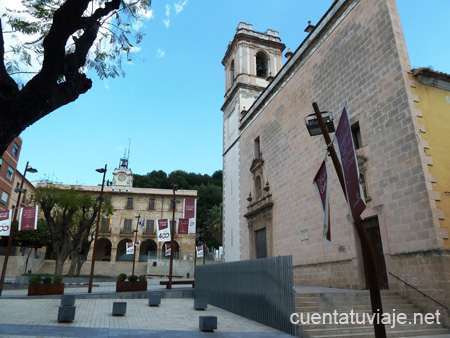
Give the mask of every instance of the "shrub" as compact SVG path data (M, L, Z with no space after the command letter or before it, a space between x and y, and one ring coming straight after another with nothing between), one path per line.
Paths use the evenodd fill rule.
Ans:
M138 276L134 275L130 275L128 278L128 281L137 281L138 280Z
M127 275L123 273L122 273L118 275L117 280L118 281L125 281L127 279Z
M50 277L47 277L43 278L43 283L46 284L50 284L52 282L52 278Z
M63 277L61 276L54 276L53 279L53 283L61 283L63 279Z
M32 284L41 284L39 283L43 280L42 279L41 275L35 275L29 279L29 283Z
M146 276L144 275L140 275L139 277L139 281L147 281Z

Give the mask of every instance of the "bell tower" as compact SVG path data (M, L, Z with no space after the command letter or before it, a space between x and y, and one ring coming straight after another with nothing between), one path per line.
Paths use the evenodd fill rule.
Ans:
M224 252L226 261L239 260L240 230L240 213L239 188L240 166L239 153L240 149L239 138L239 122L241 118L276 75L282 67L282 53L286 47L282 42L277 31L267 29L265 33L254 31L251 24L240 22L233 40L229 42L222 64L225 68L225 101L221 109L223 113L223 163L224 185L223 193L224 207Z

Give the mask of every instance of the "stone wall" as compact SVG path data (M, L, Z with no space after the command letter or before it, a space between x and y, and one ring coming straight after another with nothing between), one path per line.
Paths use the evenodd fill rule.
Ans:
M393 274L406 282L449 308L450 306L450 249L438 249L436 250L420 251L404 253L387 256L386 259L390 266L390 270ZM445 325L450 326L450 313L412 288L407 286L402 282L390 275L389 280L390 291L397 292L407 298L426 312L435 313L438 308L444 321Z
M294 274L294 285L310 285L326 287L355 289L357 290L364 289L363 280L360 276L359 268L357 260L353 259L347 260L340 261L294 266L293 272Z
M26 272L25 270L25 266L27 258L26 256L9 256L8 263L6 271L6 276L17 276L21 275ZM31 269L32 272L38 271L42 267L44 263L44 259L42 254L42 258L38 258L30 257L28 261L28 264L26 268L27 271ZM0 268L2 270L5 256L0 256Z

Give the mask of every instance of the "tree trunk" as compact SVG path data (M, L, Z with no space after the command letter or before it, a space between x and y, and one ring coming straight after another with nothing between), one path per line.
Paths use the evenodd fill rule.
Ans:
M63 268L65 259L63 258L59 255L58 254L55 261L56 263L55 267L55 271L54 275L57 276L62 276L63 274Z

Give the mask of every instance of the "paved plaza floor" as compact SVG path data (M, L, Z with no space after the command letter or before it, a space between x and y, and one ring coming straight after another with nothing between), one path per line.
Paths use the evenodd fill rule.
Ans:
M204 311L196 311L193 307L194 300L190 298L162 298L160 307L149 307L147 299L103 299L95 298L95 294L110 293L115 292L115 283L95 283L93 290L93 297L86 299L76 299L75 304L76 308L75 319L72 323L58 323L57 318L61 298L42 298L26 297L27 290L3 290L0 300L0 337L152 337L259 337L263 338L276 337L293 337L287 334L211 305ZM199 316L217 316L218 328L214 333L200 332L199 327ZM112 316L113 301L127 301L127 310L125 316ZM65 294L87 294L87 286L72 288L65 288ZM149 280L148 290L162 290L159 280Z

